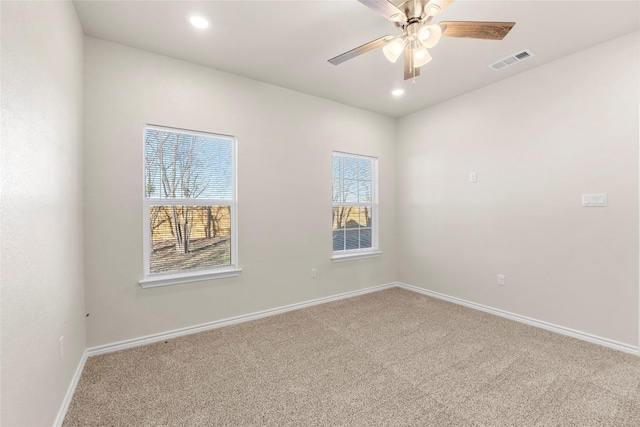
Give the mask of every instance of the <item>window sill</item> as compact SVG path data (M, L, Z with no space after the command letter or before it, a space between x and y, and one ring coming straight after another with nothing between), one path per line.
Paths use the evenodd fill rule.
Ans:
M374 251L361 252L342 254L334 254L331 258L332 262L340 262L351 261L361 259L371 258L378 257L382 254L382 251L376 250Z
M242 270L240 268L232 267L221 269L219 269L212 271L193 273L178 273L146 277L138 282L142 288L150 288L164 286L200 281L233 277L239 276Z

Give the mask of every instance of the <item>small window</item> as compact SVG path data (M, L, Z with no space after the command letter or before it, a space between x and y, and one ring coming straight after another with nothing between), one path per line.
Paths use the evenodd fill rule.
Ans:
M147 125L145 129L144 140L144 250L145 278L140 282L144 287L164 285L223 276L237 275L236 214L235 137Z
M334 258L351 255L374 252L378 250L377 222L377 158L334 152L332 168L333 182L333 208L332 215L333 249Z

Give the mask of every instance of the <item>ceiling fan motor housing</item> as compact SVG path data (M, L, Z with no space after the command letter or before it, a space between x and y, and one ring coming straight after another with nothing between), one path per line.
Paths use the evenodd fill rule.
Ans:
M412 19L419 19L421 16L425 7L429 0L407 0L398 5L398 9L404 12L408 19L408 23L410 24Z
M405 22L405 20L397 22L395 22L396 27L400 29L405 30L411 25L416 23L420 24L420 19L418 18L408 18Z

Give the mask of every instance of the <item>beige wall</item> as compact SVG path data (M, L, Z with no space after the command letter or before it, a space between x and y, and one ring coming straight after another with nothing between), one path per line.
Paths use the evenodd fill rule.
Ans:
M402 282L632 345L638 344L638 150L639 36L638 32L594 47L401 119L398 132L399 256L399 277ZM581 193L608 193L608 208L581 208ZM496 286L497 274L506 274L506 287ZM478 183L468 183L471 171L477 172Z
M396 280L395 143L396 120L307 95L89 37L85 42L85 226L87 309L91 314L88 320L88 347L106 344L367 287ZM137 282L142 276L142 135L144 123L148 123L234 135L238 138L239 190L239 262L243 271L240 277L142 290ZM383 255L378 258L331 264L331 150L337 150L379 157L381 244ZM318 268L318 279L310 279L310 269ZM305 206L305 215L300 215L300 206Z
M2 144L1 148L2 214L0 225L1 247L1 336L2 370L1 375L2 413L0 423L4 426L47 426L53 423L86 345L85 336L82 235L82 167L81 140L83 35L72 4L68 2L6 2L1 3ZM64 335L64 355L59 359L59 339Z

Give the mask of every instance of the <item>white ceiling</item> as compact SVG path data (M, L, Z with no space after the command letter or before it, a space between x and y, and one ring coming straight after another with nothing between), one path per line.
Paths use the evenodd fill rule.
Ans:
M637 0L619 1L457 1L434 20L516 21L516 26L503 41L444 38L431 51L434 60L423 68L414 85L403 80L403 64L389 64L379 48L335 67L328 59L381 36L398 32L394 25L355 0L235 1L76 1L75 5L86 35L192 62L238 75L325 98L393 117L399 117L506 78L588 47L640 29L640 4ZM524 49L533 50L535 57L500 71L493 71L487 65ZM196 31L186 20L191 13L209 17L210 28ZM394 98L390 93L393 88L406 88L403 97Z

